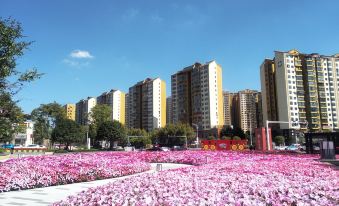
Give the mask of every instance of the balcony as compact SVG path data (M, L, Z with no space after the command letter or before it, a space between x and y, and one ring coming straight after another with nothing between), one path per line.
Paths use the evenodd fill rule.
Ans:
M300 66L301 68L302 65L301 60L295 60L295 66Z

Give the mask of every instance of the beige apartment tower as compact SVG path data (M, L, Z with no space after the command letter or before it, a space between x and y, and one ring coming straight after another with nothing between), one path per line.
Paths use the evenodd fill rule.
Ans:
M119 90L115 90L113 89L108 92L106 92L101 95L97 97L97 104L105 104L109 106L112 110L111 118L112 120L116 120L123 124L125 124L125 120L126 116L125 109L126 104L125 103L125 93Z
M223 106L224 118L224 125L229 126L233 125L232 124L232 116L231 111L233 95L228 92L229 91L224 91L223 94L223 100L224 108Z
M315 53L309 54L303 54L296 50L292 50L287 52L275 51L275 56L273 60L266 59L261 66L261 82L263 94L263 100L264 120L274 120L275 116L277 120L291 122L288 124L280 124L280 129L297 129L313 131L331 131L338 128L339 90L339 55L328 56ZM268 115L264 116L266 110Z
M254 132L255 128L259 127L261 124L260 122L262 118L261 117L262 113L260 104L261 104L261 93L255 90L251 90L247 89L237 92L239 93L233 94L232 104L233 114L234 122L233 120L233 125L234 127L238 127L245 131L245 132L249 131Z
M152 79L148 78L144 80L129 88L128 101L127 105L128 109L128 120L129 118L128 126L131 128L137 128L144 129L147 131L151 131L154 129L164 127L166 124L166 89L165 82L159 78Z
M92 109L97 103L96 98L94 97L89 97L86 99L81 100L77 103L76 104L76 122L83 125L86 125L91 123L92 119L90 115L90 113Z
M177 123L198 124L201 130L208 130L214 128L222 127L224 124L224 109L222 87L222 68L214 60L205 64L196 63L183 69L175 74L172 75L171 79L173 122Z

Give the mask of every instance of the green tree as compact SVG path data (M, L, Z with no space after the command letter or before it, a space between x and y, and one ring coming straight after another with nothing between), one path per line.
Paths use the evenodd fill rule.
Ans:
M131 128L127 130L127 134L130 136L149 136L149 135L146 130L137 128Z
M65 144L67 149L74 143L79 143L84 141L84 128L80 125L74 121L69 119L59 118L56 122L56 127L53 129L52 134L52 143L57 142L61 144Z
M112 108L107 105L103 104L97 104L97 105L93 107L90 113L91 114L89 114L93 121L92 120L92 124L94 124L98 127L97 128L104 122L110 121L112 118Z
M283 145L285 142L285 137L283 136L276 136L273 138L273 142L277 143L275 144L278 145Z
M33 134L35 141L35 142L40 144L42 143L44 139L50 139L50 135L53 127L55 127L58 120L67 118L66 117L66 112L64 108L59 104L55 102L47 104L44 104L40 105L40 106L32 111L31 116L32 120L35 121L35 125L34 129Z
M237 127L233 129L235 130L233 132L234 136L237 136L241 138L242 139L246 138L246 137L244 132L241 128Z
M207 140L215 140L216 138L215 137L210 135L210 136L207 137Z
M128 129L127 134L128 136L132 136L128 139L130 139L130 144L136 148L145 148L146 146L147 145L152 143L150 135L145 130L141 129L130 128L132 129ZM135 137L132 137L133 135Z
M228 136L222 136L221 139L224 140L231 140L232 138Z
M102 123L98 128L97 132L97 136L99 140L105 140L109 142L110 142L110 149L113 149L113 143L116 141L124 141L126 138L126 131L123 125L119 122L115 120L113 121L107 121Z
M18 123L23 122L23 115L21 109L17 106L15 102L11 100L11 97L9 93L0 93L0 126L0 142L10 142L12 139L14 134L18 132L20 132L20 127L18 127Z
M227 136L231 137L234 136L233 129L229 126L224 126L220 132L220 135L223 136Z
M224 126L221 131L220 134L222 136L231 136L229 137L237 136L241 138L241 139L245 139L246 137L245 133L244 132L241 128L237 127L233 128L233 129L229 126Z
M19 71L17 68L17 59L22 56L31 43L22 40L24 37L21 24L11 18L5 19L0 18L0 126L1 124L0 133L0 141L8 141L12 139L12 135L18 131L17 125L23 121L21 109L17 106L17 102L13 100L14 95L18 93L22 89L25 84L41 77L43 75L38 73L36 69L29 69L25 71Z
M240 140L242 139L238 136L233 136L233 140Z
M179 123L180 124L171 124L167 125L164 127L154 131L152 134L152 141L157 143L163 146L167 146L184 145L186 142L186 136L189 145L195 138L195 133L192 127L187 124L183 124Z
M107 105L103 104L96 104L98 105L94 106L89 114L92 120L90 123L91 124L87 127L89 136L93 141L93 146L97 148L101 147L100 146L100 139L101 138L97 137L97 131L101 124L105 122L110 121L112 118L112 108Z

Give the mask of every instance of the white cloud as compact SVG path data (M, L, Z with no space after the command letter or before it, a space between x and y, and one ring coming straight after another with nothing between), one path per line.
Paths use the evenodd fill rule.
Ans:
M70 57L75 58L87 58L89 59L94 58L88 51L82 50L75 50L70 53Z

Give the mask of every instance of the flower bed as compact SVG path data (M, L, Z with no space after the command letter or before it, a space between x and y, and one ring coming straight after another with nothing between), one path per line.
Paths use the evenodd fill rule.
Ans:
M192 151L176 152L135 153L135 158L148 162L176 162L193 164L198 166L149 174L144 174L118 181L99 187L90 189L68 199L54 204L55 206L64 205L327 205L339 205L339 172L324 164L313 161L318 156L300 155L284 155L253 153L221 152Z
M85 153L61 155L28 157L17 159L11 159L4 162L0 162L0 192L14 190L25 189L55 185L67 184L71 183L118 177L141 172L146 171L150 169L150 164L131 157L131 154L127 153L98 152L96 153Z

